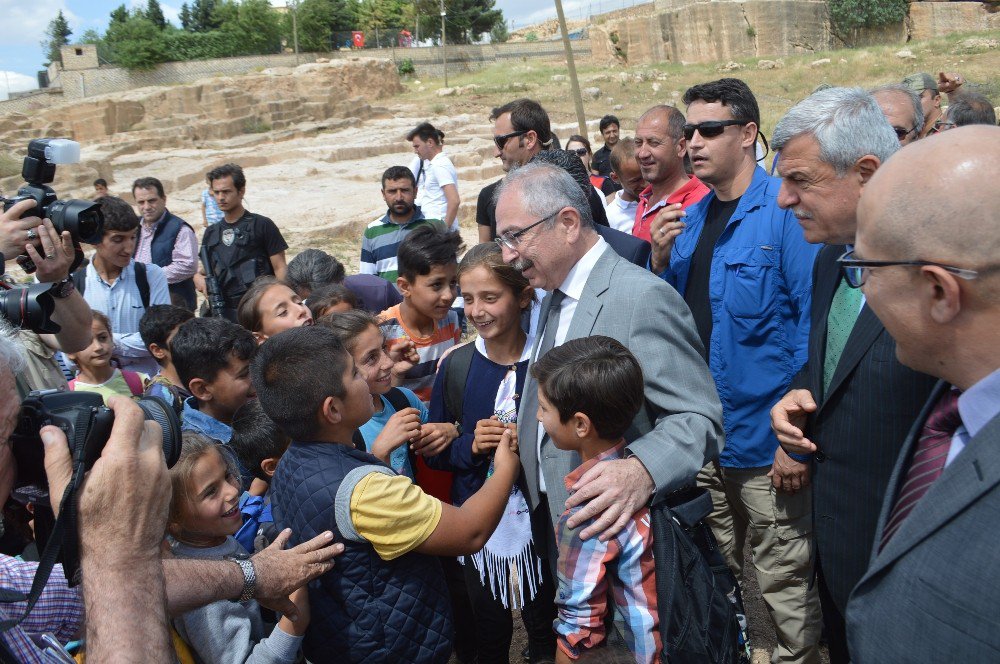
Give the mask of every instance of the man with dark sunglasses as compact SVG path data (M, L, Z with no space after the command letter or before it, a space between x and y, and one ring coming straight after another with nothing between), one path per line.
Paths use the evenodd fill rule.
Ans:
M905 146L919 139L924 125L924 114L920 96L907 85L903 84L890 84L875 88L871 92L896 135L900 145Z
M823 245L813 266L813 286L808 358L786 394L771 408L771 424L781 446L775 453L772 480L777 491L796 491L809 482L812 495L814 575L820 599L831 664L869 660L848 652L844 618L849 594L868 566L879 511L899 448L933 385L933 379L902 366L895 358L895 344L887 331L840 270L837 260L855 240L858 201L876 170L900 148L899 141L874 97L860 88L831 88L815 93L792 108L775 126L772 146L782 151L777 173L783 178L777 203L795 213L808 241Z
M500 159L505 173L528 162L535 154L552 146L552 138L549 117L544 108L536 101L522 98L493 109L490 118L494 123L493 136L495 150L494 156ZM478 197L476 214L480 242L488 242L496 239L496 225L494 193L501 180L482 188Z
M709 520L730 569L742 580L745 540L749 537L757 578L779 639L772 662L819 663L820 609L815 589L810 587L810 504L808 492L781 495L773 490L770 475L777 446L767 413L760 405L779 400L805 361L809 327L811 267L818 249L806 242L793 214L778 207L779 180L769 176L755 161L760 122L759 106L750 88L742 80L727 78L694 86L686 91L687 119L682 130L695 175L713 191L687 210L684 222L652 223L653 270L677 289L691 309L723 407L727 441L716 466L706 466L698 476L698 484L710 490L715 508Z

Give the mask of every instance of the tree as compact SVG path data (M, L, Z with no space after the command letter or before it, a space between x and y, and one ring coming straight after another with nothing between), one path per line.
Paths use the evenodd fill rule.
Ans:
M183 3L179 15L179 20L180 20L182 29L186 31L191 29L193 17L190 9L187 3Z
M207 32L218 28L221 24L215 13L216 4L215 0L194 0L191 10L191 30L195 32Z
M242 0L238 5L230 0L226 0L216 7L216 16L222 20L221 31L230 33L242 42L247 52L258 53L274 53L280 50L282 29L280 16L271 6L268 0Z
M502 11L494 8L494 0L445 0L447 15L446 33L448 43L469 43L482 34L491 31L498 23L502 24L504 20Z
M69 36L73 33L62 11L60 9L58 14L49 24L45 32L46 38L40 43L46 53L47 61L46 65L57 61L62 63L61 56L61 47L69 43Z
M166 28L167 22L163 13L161 6L157 0L148 0L146 9L144 13L145 18L162 30Z
M297 18L299 47L301 51L325 51L331 48L331 36L333 32L357 29L356 17L356 3L352 0L301 0L295 9ZM291 44L292 30L292 19L290 11L286 16L284 28L285 37Z
M828 0L828 6L831 22L832 32L850 46L858 29L863 28L871 28L901 22L906 18L909 6L908 0Z
M501 21L493 26L490 32L491 38L491 43L504 43L508 41L509 37L509 32L505 21Z
M167 60L168 55L164 40L164 31L138 11L123 22L115 22L110 25L105 40L110 48L114 62L129 69L150 69Z
M113 10L110 15L109 28L111 24L123 24L128 20L129 14L124 3Z

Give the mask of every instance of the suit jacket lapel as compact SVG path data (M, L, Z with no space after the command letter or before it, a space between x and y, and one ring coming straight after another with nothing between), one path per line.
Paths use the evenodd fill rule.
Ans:
M866 303L862 308L856 321L831 380L829 387L824 395L824 404L827 400L829 395L833 394L844 380L857 365L885 327ZM825 333L825 319L824 321L824 335Z
M842 251L828 247L821 251L817 259L818 263L815 270L815 280L812 304L812 329L810 333L810 355L809 359L811 391L815 398L822 395L817 412L821 410L826 396L823 392L823 368L825 352L828 316L838 281L840 271L835 259Z
M610 286L613 270L619 261L623 260L609 245L599 258L588 276L582 293L577 305L566 336L567 340L590 336L603 305L601 296L607 291Z

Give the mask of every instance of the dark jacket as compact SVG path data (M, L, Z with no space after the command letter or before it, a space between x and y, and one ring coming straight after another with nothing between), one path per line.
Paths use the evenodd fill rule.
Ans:
M161 267L165 267L173 262L173 252L178 235L184 226L191 228L188 223L167 210L164 219L159 222L154 230L150 248L152 263ZM179 297L193 310L196 303L196 292L193 277L179 282L168 285L170 293ZM143 230L140 224L136 245L137 247Z

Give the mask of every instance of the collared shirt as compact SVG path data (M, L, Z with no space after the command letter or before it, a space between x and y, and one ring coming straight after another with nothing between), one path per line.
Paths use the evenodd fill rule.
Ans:
M167 279L167 284L174 284L191 278L197 270L198 241L194 232L188 225L182 224L174 245L171 258L171 263L162 267ZM151 224L141 220L142 231L139 236L135 254L135 259L141 263L152 264L151 249L154 234L157 227L168 215L169 211L165 210L159 219Z
M359 274L374 274L395 285L398 274L398 264L397 257L399 246L408 234L420 226L433 224L444 225L440 220L426 218L419 206L414 206L413 215L408 222L401 224L392 221L389 212L369 224L363 234L359 267Z
M820 246L807 243L792 211L780 209L776 202L781 180L769 176L757 166L750 184L716 244L711 265L709 290L712 324L708 362L722 404L726 442L718 461L726 468L758 468L772 465L777 443L770 426L769 405L778 402L807 358L813 265ZM683 296L687 289L692 259L705 224L708 208L715 196L713 192L688 210L685 228L675 240L667 269L660 275Z
M605 177L610 177L612 170L610 159L611 149L605 144L593 153L591 165L591 169L596 171Z
M633 229L638 205L638 200L630 201L626 201L622 198L623 190L618 190L614 195L611 201L606 203L605 210L608 220L610 226L625 233L631 233Z
M561 304L559 321L554 340L553 347L560 345L565 341L576 308L590 274L600 257L608 246L606 241L599 236L597 242L571 269L558 289L564 294ZM543 494L546 490L544 474L539 473L539 489ZM542 443L545 432L540 421L538 425L537 440ZM542 468L542 445L538 444L537 448L538 464Z
M204 435L228 446L232 436L232 427L199 410L197 400L192 396L184 401L182 413L182 431L193 431Z
M207 225L218 223L224 219L224 215L208 188L201 193L201 198Z
M651 205L649 197L652 193L652 185L648 185L640 194L632 234L651 243L650 226L652 221L660 208L673 204L680 203L685 210L702 200L711 190L696 177L691 176L688 182L665 198Z
M610 610L608 603L609 587L619 614L624 620L626 644L639 663L657 662L659 643L656 585L649 508L644 507L634 514L620 533L606 542L601 542L597 536L582 541L578 533L592 523L592 519L574 529L567 527L568 518L584 507L580 505L567 511L559 518L556 528L556 540L558 547L558 591L556 597L557 617L554 624L559 648L575 659L584 651L598 646L605 639L605 618ZM622 442L585 462L565 477L567 491L596 464L621 458L626 442Z
M946 460L946 466L952 462L965 447L971 439L977 435L981 429L1000 413L1000 369L994 371L962 393L958 400L959 413L963 424L958 428L953 436L948 456Z
M121 367L150 375L157 373L158 365L149 353L139 333L139 323L145 311L135 276L135 262L134 258L110 285L99 275L93 263L89 264L86 269L84 298L92 309L104 313L110 321L115 345L114 355L118 358ZM171 304L166 277L162 269L155 265L146 265L146 275L149 286L149 305Z
M20 662L46 664L50 661L31 639L31 635L51 634L62 643L67 643L78 633L83 623L84 613L84 603L79 587L69 588L61 564L56 564L38 600L29 615L17 626L2 634L3 641ZM21 592L28 595L39 563L26 561L0 554L0 587L8 590ZM0 620L20 617L26 608L26 601L0 605Z

